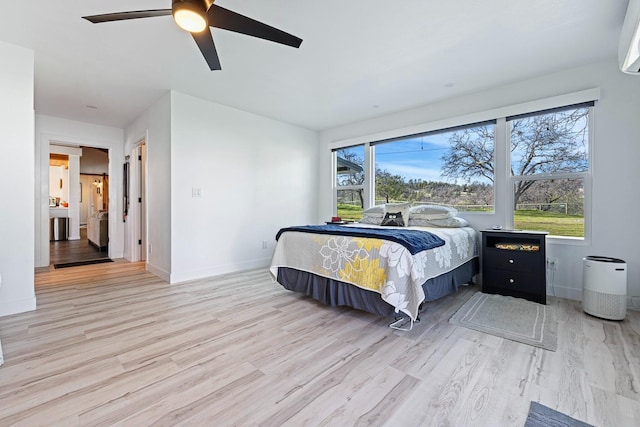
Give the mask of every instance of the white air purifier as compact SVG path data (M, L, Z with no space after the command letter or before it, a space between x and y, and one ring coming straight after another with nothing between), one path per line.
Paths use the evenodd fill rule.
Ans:
M583 261L583 285L582 306L584 311L589 314L598 317L611 320L622 320L626 317L627 299L627 267L625 261L620 259L598 256L587 256Z

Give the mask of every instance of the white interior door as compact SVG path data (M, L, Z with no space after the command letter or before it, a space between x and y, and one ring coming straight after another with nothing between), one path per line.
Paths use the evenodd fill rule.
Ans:
M138 165L138 191L139 197L137 201L138 205L138 220L139 240L140 260L147 260L147 225L146 220L147 216L146 207L146 145L143 141L138 147L137 159Z

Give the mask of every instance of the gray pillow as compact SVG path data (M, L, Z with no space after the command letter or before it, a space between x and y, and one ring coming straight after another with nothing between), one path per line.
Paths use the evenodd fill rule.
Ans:
M392 225L392 224L385 224L385 219L393 219L396 224L393 225L404 226L404 227L408 226L409 212L410 206L411 208L411 203L407 202L408 203L388 203L384 205L384 211L385 215L381 225Z
M387 212L380 225L383 226L397 226L402 227L406 226L406 225L401 212L397 212L393 213L391 212Z

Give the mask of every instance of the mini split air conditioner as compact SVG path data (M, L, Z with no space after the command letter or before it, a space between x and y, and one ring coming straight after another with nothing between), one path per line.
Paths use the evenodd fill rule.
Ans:
M619 67L623 72L631 74L640 74L640 0L629 0L628 6L620 36L618 54Z

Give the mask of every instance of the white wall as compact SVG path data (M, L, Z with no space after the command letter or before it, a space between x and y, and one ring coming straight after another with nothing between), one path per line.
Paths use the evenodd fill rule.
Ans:
M49 189L49 144L96 147L109 149L110 164L109 169L110 183L109 206L109 257L114 258L121 258L123 254L123 224L121 219L122 205L121 195L124 134L122 129L115 128L41 115L35 115L35 148L36 166L35 179L39 186L35 195L35 266L40 267L49 266L49 209L48 205ZM73 197L79 197L79 182L77 187L70 189ZM79 160L76 169L75 173L79 173ZM77 217L79 221L79 207Z
M64 166L49 166L49 196L54 197L60 198L60 202L67 201L69 200L69 169Z
M139 141L146 140L147 174L148 243L151 249L147 256L147 270L172 283L248 269L268 266L275 244L275 235L280 227L314 222L317 211L317 133L280 122L175 92L164 96L125 130L125 152L129 154ZM133 210L126 224L127 258L135 244L135 215ZM192 197L193 188L200 189L202 197ZM131 197L134 201L138 195L133 184Z
M34 253L33 249L34 235L34 147L33 140L34 112L33 99L34 55L32 51L23 48L0 42L0 57L2 61L0 68L0 150L5 161L0 169L0 198L4 204L0 211L0 316L32 310L37 306L34 289ZM46 186L48 192L48 180Z
M275 246L275 235L280 227L314 222L317 211L317 196L314 191L318 186L317 133L312 131L174 92L172 96L172 131L171 160L172 216L171 220L172 260L171 283L241 270L268 266ZM201 197L192 197L193 188L201 190ZM154 180L150 170L150 182Z
M319 195L319 212L321 219L332 216L332 199L329 143L375 134L481 112L502 107L594 88L601 88L601 95L595 109L595 146L592 154L593 158L592 240L581 244L563 244L551 240L547 246L548 256L559 259L558 271L548 277L548 293L572 299L581 299L582 279L582 257L589 255L599 255L623 258L628 264L629 307L640 309L640 251L638 245L640 230L637 226L637 214L640 210L640 199L637 186L640 181L640 168L637 163L640 158L640 77L623 74L617 68L616 58L605 61L452 99L418 108L321 132L321 142L319 150L320 172ZM466 215L476 228L505 223L504 215L499 212L495 214Z
M169 282L171 271L171 193L171 95L169 91L129 126L125 129L125 153L130 155L132 150L139 141L145 140L147 151L147 204L148 220L147 241L150 248L146 258L147 269L163 279ZM125 259L132 259L131 248L138 243L135 231L136 210L134 204L138 197L136 185L130 185L131 209L126 221L125 234L126 250ZM135 181L134 170L132 170L131 182ZM131 167L135 162L131 159Z

